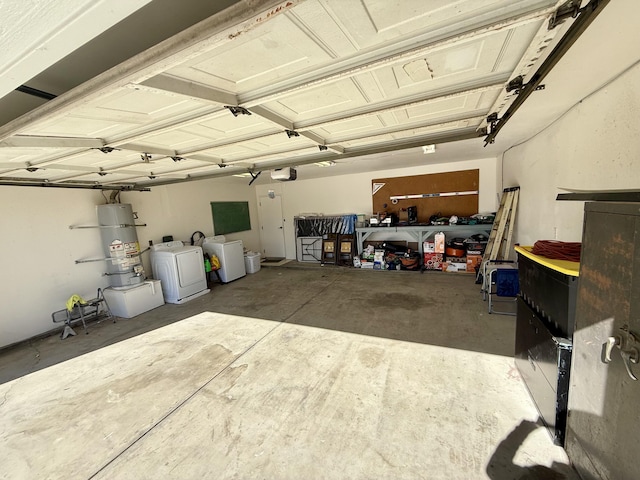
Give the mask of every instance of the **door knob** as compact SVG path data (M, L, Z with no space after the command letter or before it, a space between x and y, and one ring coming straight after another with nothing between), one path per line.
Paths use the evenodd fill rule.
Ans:
M640 355L638 338L630 331L628 325L625 325L619 329L618 335L608 337L604 345L603 363L609 363L612 361L611 356L614 346L618 348L627 372L630 378L637 381L638 379L632 369L631 364L638 364L640 360Z

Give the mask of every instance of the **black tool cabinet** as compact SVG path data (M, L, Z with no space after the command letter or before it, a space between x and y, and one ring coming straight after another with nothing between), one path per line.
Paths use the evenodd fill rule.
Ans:
M555 268L546 261L541 262L524 247L517 247L520 290L517 309L515 351L516 365L542 418L556 445L564 445L565 440L572 348L572 335L574 330L577 287L577 267L575 274L569 274Z
M635 352L640 350L640 202L586 202L576 312L576 324L573 339L573 353L569 395L569 415L567 423L566 449L570 460L582 478L640 479L639 445L640 419L640 364L630 360L629 353L638 362ZM616 344L610 353L610 362L606 357L607 342L626 333L625 345Z

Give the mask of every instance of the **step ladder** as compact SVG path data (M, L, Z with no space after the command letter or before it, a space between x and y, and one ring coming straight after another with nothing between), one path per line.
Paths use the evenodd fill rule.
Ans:
M476 283L483 283L482 292L486 291L484 283L486 281L484 273L487 264L491 262L507 260L509 258L514 225L517 208L520 187L512 187L504 189L496 215L485 250L480 267L477 272Z

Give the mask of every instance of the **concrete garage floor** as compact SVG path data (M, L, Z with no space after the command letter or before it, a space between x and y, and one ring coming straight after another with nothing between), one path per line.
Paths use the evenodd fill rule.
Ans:
M537 423L537 412L513 364L514 316L489 315L472 276L431 272L380 272L294 263L267 268L227 285L213 284L211 293L182 305L166 305L131 319L89 324L90 333L62 340L56 334L0 351L0 478L191 479L215 478L332 479L576 479L562 448L554 446L546 430Z

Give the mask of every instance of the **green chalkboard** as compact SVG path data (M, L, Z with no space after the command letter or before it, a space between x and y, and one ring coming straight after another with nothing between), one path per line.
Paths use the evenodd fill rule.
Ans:
M221 235L229 233L251 230L251 227L248 202L210 202L215 235Z

